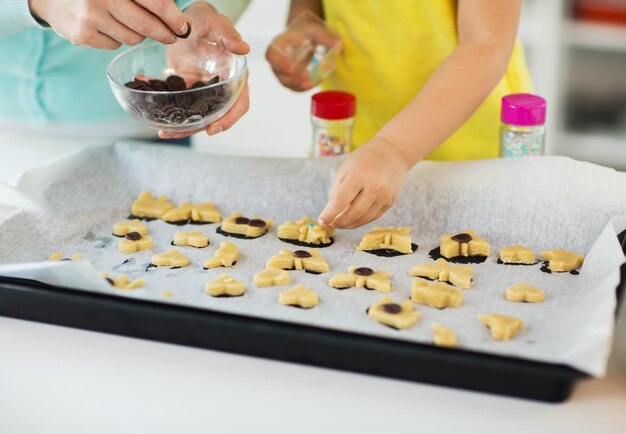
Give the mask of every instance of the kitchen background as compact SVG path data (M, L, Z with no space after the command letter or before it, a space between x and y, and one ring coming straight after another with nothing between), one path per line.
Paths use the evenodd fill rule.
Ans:
M537 92L548 100L547 141L547 153L568 156L626 170L626 0L525 0L519 36L524 44L527 58ZM264 57L265 50L274 36L284 28L289 0L254 0L236 25L246 40L251 44L252 51L249 57L251 96L252 105L249 112L232 130L214 137L199 134L194 139L194 147L203 152L238 155L288 156L292 157L307 156L311 131L309 118L310 96L314 91L298 94L285 89L278 83Z

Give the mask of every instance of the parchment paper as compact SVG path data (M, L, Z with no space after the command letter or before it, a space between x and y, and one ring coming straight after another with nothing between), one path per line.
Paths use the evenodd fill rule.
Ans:
M377 222L353 231L337 231L335 245L321 250L332 271L318 276L292 270L292 284L284 287L256 288L251 279L280 248L297 249L276 239L276 225L308 215L316 217L324 205L340 160L332 158L309 160L209 156L163 146L120 144L83 150L43 168L27 172L11 186L0 184L0 263L0 274L34 278L42 281L169 303L174 303L415 342L432 343L431 325L436 321L453 329L459 337L460 348L571 366L598 377L604 373L614 327L615 289L619 281L619 265L625 260L615 235L626 228L626 173L560 157L530 158L454 163L422 162L407 175L405 186L395 206ZM413 278L406 273L416 264L433 261L428 256L443 233L454 233L474 228L492 244L492 255L485 263L475 265L475 286L464 292L464 302L460 308L439 310L416 304L423 317L415 328L398 331L380 325L366 316L366 308L386 294L354 288L342 291L328 287L328 278L355 265L390 271L394 289L390 295L398 302L408 298ZM202 262L213 255L224 237L216 233L217 224L176 226L158 220L147 223L156 245L152 250L126 256L117 251L118 238L111 236L113 223L127 218L132 201L146 188L177 203L213 201L225 216L235 211L275 221L269 234L254 240L227 239L240 247L241 257L234 269L202 270ZM538 251L560 247L587 255L580 275L542 273L539 266L509 266L496 264L498 248L517 242ZM354 250L363 234L376 225L410 226L419 250L410 255L386 259ZM204 230L211 243L206 249L178 248L193 261L191 266L180 269L145 269L154 253L169 250L175 231ZM494 342L476 316L483 313L499 313L524 319L525 329L510 342ZM299 283L318 291L322 303L310 311L278 305L278 293ZM246 296L236 298L212 298L202 291L206 282L224 272L246 283ZM546 302L539 304L512 303L504 299L505 287L523 281L546 290ZM131 291L116 290L104 283L94 270L145 279L146 287ZM40 262L57 250L68 256L79 251L92 264L64 262L58 263ZM166 290L174 293L171 299L162 295Z

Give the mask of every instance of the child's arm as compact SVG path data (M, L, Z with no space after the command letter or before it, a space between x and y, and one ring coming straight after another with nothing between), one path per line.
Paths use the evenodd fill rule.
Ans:
M320 215L319 224L343 228L355 228L378 218L392 206L402 186L404 174L456 131L474 112L494 88L505 72L516 37L521 7L521 0L496 1L491 0L459 0L457 19L459 45L432 75L412 101L383 127L373 139L359 148L345 160L339 170L327 205Z

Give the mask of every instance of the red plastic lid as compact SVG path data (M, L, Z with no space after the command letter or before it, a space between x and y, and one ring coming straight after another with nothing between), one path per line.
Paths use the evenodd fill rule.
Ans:
M324 91L313 95L312 99L311 114L320 118L333 120L350 118L355 115L356 100L355 96L349 93L340 91Z

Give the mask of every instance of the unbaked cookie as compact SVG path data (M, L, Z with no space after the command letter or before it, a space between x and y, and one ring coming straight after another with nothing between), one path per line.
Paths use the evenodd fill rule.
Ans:
M203 203L197 204L192 205L191 216L191 222L195 224L215 223L221 221L221 213L216 207L214 203L210 202Z
M478 320L480 321L490 329L491 337L496 340L508 340L515 336L523 327L523 320L498 314L487 314L485 315L478 315Z
M261 287L276 286L280 286L287 285L291 282L291 278L288 272L284 270L269 267L254 275L253 280L256 286Z
M292 251L288 250L280 250L278 255L276 255L269 259L265 266L286 270L304 270L313 274L321 274L329 271L329 267L326 261L319 253L318 249L310 249L309 251L301 250Z
M68 258L64 257L62 253L58 252L55 252L49 256L48 261L65 261L69 260L74 261L82 261L83 259L82 255L78 253L76 253L72 255Z
M449 307L458 307L462 304L463 298L463 293L458 289L452 287L444 283L438 282L430 282L419 279L413 280L411 298L415 303L422 304L439 309L443 309Z
M303 285L299 283L297 286L279 293L279 303L284 305L298 307L305 309L313 308L319 304L319 298L316 292L311 290Z
M211 296L216 297L235 297L242 296L245 292L245 285L240 281L234 279L227 274L223 274L205 284L205 292Z
M437 323L432 324L433 338L433 342L435 346L453 348L457 346L457 338L456 334L452 330L441 325Z
M113 230L113 235L119 237L123 237L129 233L136 232L142 235L146 235L148 232L148 228L146 224L137 219L122 221L115 223Z
M172 245L181 246L189 246L199 248L207 247L209 244L209 240L203 232L199 231L192 231L188 232L176 232L173 239Z
M377 255L389 257L412 253L417 249L417 245L413 244L411 240L410 227L390 227L376 227L371 231L364 235L356 249Z
M488 242L483 238L478 236L476 231L468 230L457 234L444 234L440 239L440 246L434 249L430 252L430 256L434 259L441 257L453 262L466 263L479 263L484 262L491 252L491 248Z
M537 260L535 253L530 249L521 245L516 244L516 245L509 246L499 249L499 258L498 262L504 264L527 265L532 265L536 264Z
M245 239L251 239L260 237L267 233L272 224L272 220L264 220L257 217L250 219L243 216L240 212L236 212L224 219L221 227L216 230L222 235Z
M551 272L572 272L582 266L585 257L582 255L559 249L550 250L540 252L541 257L548 261L542 269L542 271Z
M544 291L538 288L532 286L525 283L520 283L507 288L505 294L505 298L510 301L517 302L539 303L544 301L545 296Z
M145 283L143 279L136 279L131 282L129 278L126 274L121 274L114 278L109 277L108 273L100 273L102 276L109 284L118 289L130 290L138 288L143 287Z
M171 249L170 251L153 255L151 259L151 266L155 266L157 267L164 266L168 266L172 268L178 268L185 267L190 265L190 260L186 256L182 255L179 251L175 249Z
M184 202L177 207L171 209L161 216L162 220L168 223L178 225L182 225L186 224L189 220L191 216L192 206L190 203Z
M340 273L332 277L329 282L329 286L342 290L352 287L363 288L370 290L377 290L383 292L390 292L392 288L388 272L384 271L375 271L367 267L351 267L348 272Z
M213 258L207 260L203 263L203 267L206 269L218 267L231 267L235 265L239 257L239 251L238 247L234 244L226 241L220 242L220 247L216 251Z
M332 237L334 230L329 227L323 227L319 225L310 217L304 217L294 222L286 222L277 227L277 235L280 240L289 243L301 246L312 247L326 247L332 245L333 241Z
M163 195L155 199L150 192L144 190L133 203L131 210L132 216L147 219L155 219L159 218L175 206L166 199Z
M416 311L413 304L410 300L406 300L400 304L394 302L391 297L384 297L375 303L368 309L367 313L369 317L374 319L380 323L396 329L404 329L412 327L417 323L421 316L420 312Z
M408 273L411 275L450 283L458 288L467 289L471 287L473 282L473 267L469 265L456 265L448 263L445 259L439 258L434 263L422 264L417 265Z
M120 239L118 249L120 253L130 254L135 253L139 251L150 249L153 247L153 241L152 237L148 236L143 236L138 232L128 232L124 238Z

